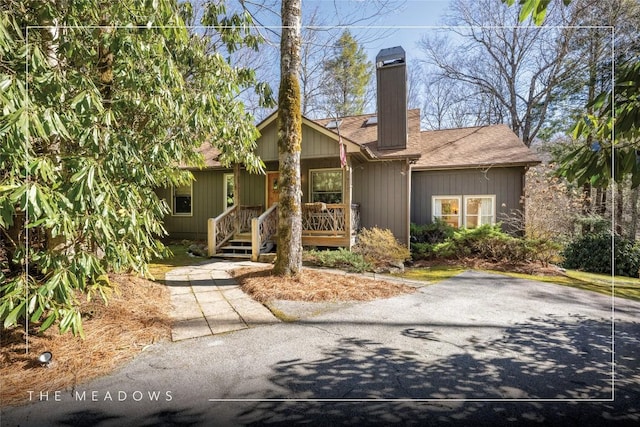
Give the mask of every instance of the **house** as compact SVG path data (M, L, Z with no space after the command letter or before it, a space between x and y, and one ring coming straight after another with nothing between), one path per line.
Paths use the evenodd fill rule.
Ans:
M538 159L506 125L498 125L431 131L420 131L420 110L408 110L405 51L400 47L381 50L376 59L377 113L334 119L312 120L303 116L301 161L303 246L351 247L359 227L377 227L390 229L400 242L409 244L409 223L427 224L437 217L457 227L474 227L481 224L497 222L501 215L521 208L525 173L528 167L540 163ZM207 169L192 171L195 179L191 186L162 190L161 194L170 204L172 212L165 220L165 227L173 238L208 239L210 253L251 254L255 260L261 252L268 251L275 240L278 192L277 111L257 125L261 135L257 143L257 153L266 165L266 175L250 174L241 169L236 182L232 170L223 168L217 161L217 153L213 148L203 149ZM240 206L233 206L234 191L239 191Z

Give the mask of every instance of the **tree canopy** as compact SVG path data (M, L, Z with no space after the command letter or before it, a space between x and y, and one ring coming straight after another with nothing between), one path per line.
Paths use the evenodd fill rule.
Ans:
M371 62L367 61L367 56L364 50L352 36L349 30L345 30L333 46L333 57L324 61L325 82L324 87L325 102L327 111L340 117L362 114L367 100L366 95L367 89L373 69Z
M632 51L630 55L618 59L620 63L616 64L614 80L612 87L602 92L585 106L585 113L576 124L573 131L574 138L583 137L588 140L596 140L591 144L582 144L567 154L561 161L560 173L579 185L590 183L597 186L606 186L612 179L617 182L621 182L625 176L631 176L631 188L640 187L640 59L638 50ZM521 2L520 20L526 20L530 15L539 26L544 20L550 0L525 0ZM509 5L513 5L516 0L502 0ZM563 0L565 6L570 4L573 0Z
M155 188L184 184L193 178L190 173L178 166L197 167L203 163L198 149L205 141L219 149L222 164L241 161L251 170L260 170L262 162L251 153L258 133L237 95L242 88L255 84L250 70L231 67L222 54L209 51L210 40L189 32L182 17L190 9L171 0L105 2L101 0L65 2L34 0L0 0L0 109L0 180L0 317L6 328L23 320L37 323L43 330L56 323L64 330L82 335L82 318L77 305L79 295L108 297L112 289L107 272L116 271L146 272L147 261L168 253L158 238L166 234L161 220L168 211L167 203L156 196ZM256 47L254 36L245 32L250 17L237 15L218 33L228 49L247 43ZM218 17L224 10L214 10L210 12Z

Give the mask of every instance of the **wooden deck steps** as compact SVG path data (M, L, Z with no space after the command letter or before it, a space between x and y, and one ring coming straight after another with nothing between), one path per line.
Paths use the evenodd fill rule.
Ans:
M218 258L232 258L251 259L252 243L250 237L250 232L248 236L244 233L237 233L234 238L228 241L225 245L220 248L220 252L214 256Z

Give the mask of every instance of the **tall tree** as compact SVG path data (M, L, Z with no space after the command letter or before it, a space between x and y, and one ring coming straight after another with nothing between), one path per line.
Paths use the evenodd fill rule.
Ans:
M589 100L584 107L585 113L575 125L573 136L588 139L597 136L600 141L596 144L581 144L562 159L560 173L570 180L586 186L596 183L602 186L607 185L612 179L616 184L619 196L616 212L618 231L620 226L623 200L621 185L629 175L632 190L630 200L631 220L628 235L631 239L635 239L638 225L638 195L640 188L640 58L637 35L638 31L638 2L625 0L606 3L604 13L595 13L596 18L608 20L600 25L614 25L617 29L631 27L631 31L622 31L623 36L611 42L618 43L622 39L622 46L616 45L617 59L616 73L612 87L602 92L593 100ZM537 25L541 25L547 12L549 0L522 0L521 7L520 20L524 20L531 16ZM617 22L615 17L621 13L630 17ZM562 0L565 6L580 2L569 0ZM512 7L515 0L501 0Z
M301 108L302 114L308 117L313 117L321 112L323 58L327 57L328 43L326 40L328 33L315 30L315 28L323 24L320 8L316 7L311 12L305 20L301 34L301 56L300 79L302 103Z
M362 114L367 101L366 97L367 89L373 69L371 62L367 61L367 57L363 47L354 39L349 30L345 30L333 46L333 57L324 62L324 84L325 110L340 117Z
M106 2L101 0L71 2L46 0L0 0L0 102L3 110L0 119L0 262L0 317L6 328L23 320L38 323L43 330L57 322L62 330L82 334L81 316L77 302L78 292L107 298L111 289L107 272L133 270L144 274L148 260L168 253L158 238L166 234L161 221L169 211L167 204L156 195L155 188L185 184L193 178L190 173L177 168L181 164L196 166L203 162L197 148L207 140L220 149L224 164L244 160L250 169L260 169L261 163L252 153L257 135L252 119L237 98L237 93L252 82L250 74L230 66L222 55L207 53L208 41L188 33L175 0ZM225 27L224 40L243 44L247 41L241 30L247 22L238 19L234 36L232 26Z
M484 105L496 105L497 111L487 118L487 123L496 123L503 108L507 113L506 120L514 132L529 146L546 120L551 91L568 72L564 65L564 59L568 50L568 44L573 31L571 20L562 19L559 23L565 24L564 29L552 28L532 28L518 21L518 10L506 7L495 0L452 0L450 14L447 23L457 38L446 41L433 37L424 37L419 44L427 57L426 62L438 69L439 78L458 81L465 84L469 92L491 97L491 102Z
M302 133L302 124L300 90L298 75L300 63L301 23L301 0L283 0L281 9L282 23L282 33L280 47L280 65L281 73L278 100L278 120L279 181L278 186L280 192L278 210L278 233L277 256L274 271L277 275L296 277L302 272L302 246L300 158Z

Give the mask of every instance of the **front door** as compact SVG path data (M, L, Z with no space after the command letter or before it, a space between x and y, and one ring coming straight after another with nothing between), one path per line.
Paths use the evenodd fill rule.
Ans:
M279 172L267 172L267 208L271 207L275 203L279 202L279 190L278 186L279 176Z

